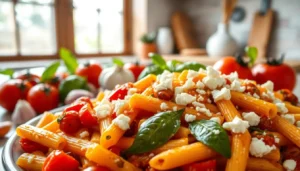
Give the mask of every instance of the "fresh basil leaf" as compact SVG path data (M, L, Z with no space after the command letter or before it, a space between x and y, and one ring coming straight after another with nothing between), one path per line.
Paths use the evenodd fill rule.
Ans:
M118 66L121 67L125 66L124 65L124 63L121 59L117 58L113 58L113 63Z
M172 72L176 71L176 67L178 64L182 64L183 62L176 60L170 60L172 61L167 61L167 65L168 69Z
M57 70L60 65L60 62L58 61L51 64L51 65L46 68L41 77L41 82L44 82L52 78L53 78L53 77L55 74Z
M141 125L133 143L131 147L125 151L125 154L138 154L148 152L157 148L161 146L167 142L178 130L180 126L181 122L180 119L184 111L184 109L183 109L176 111L172 111L162 112L155 115L149 118Z
M161 68L162 69L166 69L167 67L166 62L162 57L161 55L154 53L150 53L149 56L152 60L153 64L154 64Z
M151 65L151 66L146 67L141 73L138 78L138 80L139 80L150 74L158 75L163 73L164 69L161 68L155 65Z
M72 53L72 52L65 48L61 48L59 54L60 54L60 58L62 59L70 74L74 74L76 70L77 66L78 68L78 64L77 60Z
M11 76L9 77L12 78L14 73L14 70L12 69L2 69L4 70L0 70L0 74Z
M231 157L231 152L229 138L226 132L217 122L209 120L200 120L189 123L189 128L194 137L199 141L213 149L217 152L224 156L224 157L229 158ZM215 134L215 131L219 132L217 133L219 134Z
M191 70L198 71L200 68L205 69L206 69L206 66L202 64L195 62L186 62L182 64L176 66L175 72L182 72L184 70Z
M245 49L245 51L248 57L250 58L249 63L250 66L253 66L256 59L257 59L258 51L256 47L251 47L247 46Z

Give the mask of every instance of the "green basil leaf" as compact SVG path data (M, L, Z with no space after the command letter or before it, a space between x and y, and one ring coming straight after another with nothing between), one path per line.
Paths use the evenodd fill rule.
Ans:
M151 65L151 66L146 67L140 74L138 78L138 80L139 80L150 74L158 75L162 73L163 73L164 69L161 68L155 65Z
M182 72L184 70L191 70L198 71L200 68L205 69L206 69L206 66L202 64L195 62L186 62L182 64L176 66L175 72Z
M118 66L121 67L125 66L124 65L124 63L121 59L117 58L113 58L113 63Z
M167 61L167 65L168 69L172 72L176 71L176 66L183 63L183 62L176 60L170 60L172 61Z
M178 130L181 124L180 119L184 111L184 109L183 109L176 111L172 111L162 112L155 115L147 119L140 127L133 143L131 147L125 151L125 154L138 154L148 152L157 148L161 146L167 142Z
M229 138L226 132L217 122L209 120L200 120L189 123L189 128L194 137L199 141L208 146L225 157L230 159L231 155L231 152ZM216 133L213 131L218 131L218 134L214 134Z
M168 68L167 67L166 62L162 57L161 55L154 53L150 53L149 56L152 60L153 64L154 64L161 68L162 69Z
M57 70L60 65L60 62L58 61L51 64L51 65L46 68L41 77L41 82L44 82L52 78L53 78L53 77L55 74Z
M250 58L249 63L250 66L253 66L256 59L257 59L258 51L256 47L251 47L247 46L245 49L245 51L248 57Z
M60 54L60 58L62 59L70 74L74 74L76 70L77 66L78 68L78 64L77 60L72 53L72 52L65 48L61 48L59 54Z
M13 78L14 70L12 69L2 69L4 70L0 70L0 74L7 75L11 77L9 78Z

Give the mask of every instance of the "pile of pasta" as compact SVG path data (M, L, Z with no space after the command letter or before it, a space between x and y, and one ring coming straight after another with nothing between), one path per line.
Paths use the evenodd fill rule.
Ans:
M74 158L78 163L78 170L93 169L118 171L159 170L216 170L239 171L245 170L264 171L300 170L300 109L297 97L287 90L273 91L274 84L270 81L259 86L255 81L239 79L236 72L226 76L208 66L206 70L200 69L199 71L185 70L180 73L171 73L167 71L158 76L149 75L136 82L117 86L113 91L100 92L95 100L82 99L78 100L61 112L53 114L46 112L36 126L21 124L16 130L19 137L47 148L43 151L29 150L21 155L16 162L18 166L25 170L47 170L50 161L49 157L53 151L61 151ZM72 122L62 125L70 111L78 115L80 119L80 127L76 128ZM65 131L65 126L70 126L77 131ZM96 122L84 120L83 116L88 117ZM84 106L90 115L83 114Z

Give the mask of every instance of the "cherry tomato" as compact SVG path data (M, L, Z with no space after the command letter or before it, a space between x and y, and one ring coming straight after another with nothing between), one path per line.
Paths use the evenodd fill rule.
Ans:
M9 80L1 85L0 86L0 105L4 108L9 111L13 111L18 100L21 99L26 99L29 89L31 89L32 85L27 81L24 81L20 79L11 79L13 80Z
M250 69L246 66L243 66L237 62L236 58L232 57L225 57L221 59L214 64L213 68L220 71L224 74L228 74L232 73L236 71L241 79L249 79L253 80L254 77L253 76Z
M252 70L253 75L258 84L262 84L268 81L269 80L273 82L274 84L274 91L276 91L282 89L288 89L292 91L294 89L296 82L296 76L295 72L291 67L286 64L282 63L283 61L283 57L279 60L268 60L267 63L263 64L258 64L253 67Z
M88 103L93 109L93 105L89 97L82 97L78 98L75 102L76 103L81 103L79 102Z
M85 64L81 64L76 70L76 75L83 76L81 77L86 77L88 82L92 83L96 88L99 88L99 84L98 79L99 76L102 71L102 67L98 64L94 63L87 63Z
M255 132L254 131L254 136L258 138L258 139L262 139L266 145L272 146L275 145L275 139L273 135L265 133L266 134Z
M283 99L283 101L287 101L294 105L297 105L299 103L298 98L298 97L289 90L287 89L282 89L278 91L281 95L282 93Z
M45 111L50 110L57 107L59 103L59 95L58 90L54 87L50 85L46 84L37 84L28 92L27 99L28 101L35 110L38 113L42 113Z
M131 63L127 63L124 65L124 69L125 68L129 70L134 74L135 80L138 80L138 78L141 72L144 70L145 66L146 65L140 65L137 61L135 64Z
M77 102L79 103L74 103L64 109L64 112L73 111L79 112L80 110L86 103L82 102Z
M29 153L31 153L35 151L40 151L44 153L47 153L48 151L48 147L44 146L40 144L25 138L21 138L19 142L21 147L22 148L24 152Z
M59 123L60 127L61 128L59 129L68 134L73 134L77 132L81 127L81 122L79 117L79 113L75 111L67 111L64 116L60 119Z
M42 171L79 171L79 162L69 155L67 154L62 151L56 150L55 150L49 154L46 159L43 165Z
M216 160L209 160L207 161L199 162L186 165L182 167L181 167L183 171L216 171Z
M107 168L102 166L91 166L87 168L82 171L109 171L111 170Z
M128 93L128 90L133 87L133 84L128 83L123 85L122 85L118 88L108 97L109 101L111 101L121 99L121 100L125 98L125 97Z
M20 75L16 77L18 79L25 80L29 81L32 85L33 86L39 83L40 81L40 77L27 71L27 73L23 74Z
M261 116L260 122L258 126L260 129L265 130L272 131L276 131L276 130L273 124L273 121L269 118L265 116L263 116L262 118Z
M80 109L79 113L81 124L87 127L92 127L97 125L98 124L97 119L95 116L95 112L92 107L88 104L86 104Z

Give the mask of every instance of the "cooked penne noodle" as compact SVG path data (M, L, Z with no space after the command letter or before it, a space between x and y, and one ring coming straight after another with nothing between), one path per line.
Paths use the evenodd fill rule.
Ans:
M66 145L66 139L61 136L52 132L39 128L29 125L21 125L15 129L18 136L29 139L30 140L38 143L50 148L62 150Z
M277 114L277 108L275 104L267 102L266 101L255 98L246 94L241 93L233 91L231 91L231 101L236 105L243 108L248 109L255 112L257 114L261 116L266 116L270 118L274 118Z
M255 158L251 157L248 159L247 166L247 170L260 171L284 171L283 167L279 164L275 162L272 162L268 160L260 158Z
M278 116L276 116L273 120L274 126L278 131L280 133L286 137L292 142L299 147L300 147L300 130L294 125L293 125L288 121L282 117Z
M120 148L121 149L127 149L133 144L134 140L134 138L128 137L122 137L122 139L121 137L115 146Z
M280 146L284 146L292 144L292 142L284 136L281 134L277 132L267 132L270 133L275 137L273 138L278 138L279 142L277 143L279 147Z
M56 116L53 114L49 112L44 112L43 116L42 117L39 121L37 125L35 126L39 128L43 127L48 124L54 120L56 120Z
M140 80L138 80L138 81L134 83L134 87L138 89L138 91L143 92L146 88L150 86L155 82L156 78L156 76L152 74L150 74Z
M148 88L144 90L141 94L147 96L149 96L153 94L154 92L153 93L153 88L152 87L148 87Z
M281 156L280 157L280 152L279 148L275 148L277 149L273 150L269 153L263 156L262 158L272 161L277 162L280 160Z
M300 114L293 114L293 115L295 119L295 121L299 121L300 119Z
M163 152L153 157L149 162L150 166L155 169L160 170L165 170L174 168L188 164L193 162L205 160L213 157L217 155L218 154L205 145L199 142L196 142L196 143L174 148Z
M218 107L214 105L209 103L205 103L205 107L211 111L212 113L216 113L220 112L218 108L216 108Z
M59 124L56 119L46 125L42 127L43 129L48 131L55 132L59 130Z
M42 171L43 165L46 158L47 157L45 157L38 155L27 153L23 153L18 159L16 162L16 164L20 167L25 170L32 171Z
M105 118L99 121L100 123L99 122L100 131L101 135L106 129L107 131L107 128L111 125L112 121L113 120L109 117Z
M185 71L182 71L178 77L178 80L181 82L185 82L187 78L187 76L189 71L187 70L183 70Z
M288 113L293 114L300 114L300 107L292 105L291 103L287 102L285 102L285 106L288 110Z
M191 135L191 133L189 129L185 127L181 126L180 127L176 133L176 134L172 137L176 139L181 138L188 138L189 135Z
M100 165L100 166L104 166L112 170L117 171L141 171L140 169L136 167L132 164L125 160L121 157L108 150L104 148L100 145L96 145L89 147L86 153L86 158Z
M165 144L162 146L158 148L153 151L152 152L152 153L157 154L161 153L168 150L174 149L174 148L183 146L188 145L188 138L180 138L182 139L170 140Z
M96 102L97 101L99 102L102 101L105 96L105 93L103 92L99 92L96 98Z
M87 159L86 157L80 156L80 161L82 165L82 169L84 169L91 166L95 166L96 164L93 162Z
M100 136L101 136L99 132L95 131L94 131L91 137L91 140L89 141L96 143L98 143L99 145L100 140Z
M76 131L75 137L86 140L89 140L90 139L89 130L86 128L81 128L77 133Z

